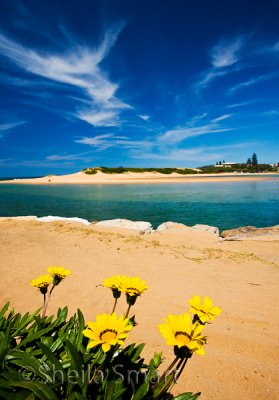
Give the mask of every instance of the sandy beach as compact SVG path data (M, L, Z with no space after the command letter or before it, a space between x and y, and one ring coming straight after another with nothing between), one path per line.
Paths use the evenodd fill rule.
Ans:
M6 184L48 184L112 184L157 183L204 182L220 182L256 180L268 180L273 179L268 173L249 174L235 173L213 174L208 174L196 175L198 174L182 175L177 173L173 173L169 175L163 174L156 172L132 173L132 172L117 174L107 174L100 171L93 175L88 175L81 171L76 173L64 175L51 175L39 178L21 179L14 179L0 182Z
M59 306L69 305L71 314L79 307L84 311L87 320L94 320L96 314L111 311L112 299L109 290L98 286L105 278L117 273L139 276L147 281L149 289L138 301L134 309L139 325L130 333L129 342L146 342L144 354L148 359L155 352L163 351L167 366L172 358L172 351L165 343L158 330L158 325L168 313L182 313L188 310L187 302L194 294L209 295L223 310L221 316L205 329L208 339L205 356L194 355L175 388L176 393L187 391L202 391L202 399L233 400L237 399L248 400L278 399L279 385L278 371L279 361L278 341L279 337L279 319L277 307L279 300L279 271L278 234L239 241L220 241L218 236L205 232L156 233L141 235L136 232L59 221L50 223L2 218L0 222L0 246L1 262L0 299L2 304L8 301L20 312L33 311L41 305L41 294L29 285L30 280L45 272L48 266L60 265L72 270L72 276L68 278L54 292L48 313L55 313ZM126 307L122 297L117 313L125 312Z

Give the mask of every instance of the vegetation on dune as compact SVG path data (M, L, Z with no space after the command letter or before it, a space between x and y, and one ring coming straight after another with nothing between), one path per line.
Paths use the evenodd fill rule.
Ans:
M106 174L120 174L129 172L138 173L151 172L155 172L168 175L169 174L176 173L184 175L189 174L196 174L197 172L196 170L185 168L133 168L125 167L119 166L121 167L97 167L87 168L83 169L83 172L90 175L95 174L99 171Z
M278 171L278 165L264 163L259 165L257 156L254 152L251 157L252 158L248 158L246 163L227 163L220 161L215 164L217 165L208 165L197 168L199 169L183 168L143 168L115 167L103 167L105 166L87 168L83 169L83 173L90 175L97 174L98 170L99 171L106 174L121 174L130 172L134 173L155 172L162 174L167 175L174 173L182 175L197 174L215 174L232 172L245 173L255 173L268 172L273 173Z
M201 167L201 173L207 173L205 174L216 173L229 173L233 172L246 173L252 173L269 172L271 173L276 172L275 168L268 164L259 164L253 165L252 163L250 164L240 164L240 163L232 166L228 168L229 167L224 167L221 165L213 166L215 165L210 165Z
M203 301L196 295L189 301L190 307L189 312L182 315L169 315L159 327L161 334L174 351L174 359L166 370L160 375L157 368L163 363L162 353L155 354L149 362L145 362L141 354L145 344L124 346L124 342L136 326L135 317L128 316L137 300L148 288L145 282L138 277L133 277L117 275L104 280L102 286L110 289L114 300L111 314L99 314L94 321L86 323L80 310L67 320L68 308L59 309L56 316L46 316L47 307L53 291L72 272L61 267L50 267L47 274L31 281L31 285L39 290L43 297L43 308L31 314L27 313L23 316L15 313L7 303L0 312L0 399L43 400L74 399L81 400L89 399L104 400L142 400L161 399L194 400L200 398L200 393L195 394L187 392L174 397L170 392L194 352L203 356L207 338L203 334L206 323L211 322L220 314L221 309L213 305L212 300L206 296ZM127 309L126 314L118 316L115 311L122 294L126 297Z

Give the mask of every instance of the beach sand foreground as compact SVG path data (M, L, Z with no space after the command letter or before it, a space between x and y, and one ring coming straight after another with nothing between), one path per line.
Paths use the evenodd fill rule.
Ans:
M58 307L68 305L72 314L79 306L85 314L87 320L94 320L97 313L110 312L112 305L112 298L109 289L96 286L102 283L103 279L115 274L137 275L146 280L149 288L136 303L134 310L139 325L132 330L128 342L147 342L143 353L148 359L155 352L163 351L166 365L172 360L172 349L166 345L158 330L158 325L168 313L183 313L188 311L187 301L195 294L210 296L223 310L221 316L205 328L208 339L205 357L194 354L173 392L202 391L202 399L231 400L273 400L278 399L279 387L278 367L279 363L279 317L277 305L279 301L279 270L278 235L260 237L242 241L220 241L217 236L204 232L183 232L179 233L159 232L141 236L137 232L64 222L43 223L38 221L3 218L0 222L0 243L1 265L0 295L1 305L8 301L19 312L32 311L41 306L41 294L29 284L30 280L45 272L48 266L63 266L72 270L72 274L53 293L48 313L55 313ZM125 301L121 297L118 314L126 309Z

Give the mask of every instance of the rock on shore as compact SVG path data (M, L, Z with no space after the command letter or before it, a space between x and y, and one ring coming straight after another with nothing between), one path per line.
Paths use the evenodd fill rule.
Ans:
M253 226L249 226L237 228L236 229L226 230L221 233L221 237L227 239L235 240L240 239L251 237L254 237L266 235L279 234L279 225L274 226L265 228L257 228Z
M156 231L157 232L162 232L164 231L176 233L185 231L189 231L193 230L203 232L208 232L217 235L219 235L219 230L217 227L209 226L210 225L197 224L191 227L183 224L181 223L177 223L169 221L159 225Z
M156 232L166 232L164 231L170 232L174 232L189 231L190 229L190 227L181 223L177 223L170 221L169 221L161 224L157 227Z
M98 222L94 225L98 226L127 229L136 230L140 232L141 233L151 233L153 230L152 226L149 222L141 221L133 221L125 219L115 219L111 220L106 220Z

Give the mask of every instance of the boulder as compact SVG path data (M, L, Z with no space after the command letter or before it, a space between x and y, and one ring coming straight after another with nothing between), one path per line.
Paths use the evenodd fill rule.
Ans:
M193 225L191 229L203 232L213 233L211 234L219 235L219 231L218 227L215 227L207 225L199 224Z
M177 223L169 221L163 223L157 227L156 232L163 232L167 231L168 232L174 232L174 233L183 231L188 230L192 229L191 228L181 223Z
M127 229L140 231L138 232L142 233L151 233L153 230L152 226L149 222L141 221L133 221L125 219L115 219L111 220L106 220L98 222L94 225L98 226Z
M85 225L90 225L90 223L88 220L76 217L69 218L56 216L47 216L45 217L38 217L37 220L41 222L52 222L57 221L74 222L81 223Z
M247 226L229 230L226 230L221 233L222 238L234 240L246 238L259 236L266 235L279 234L279 225L263 228L257 228L253 226Z

